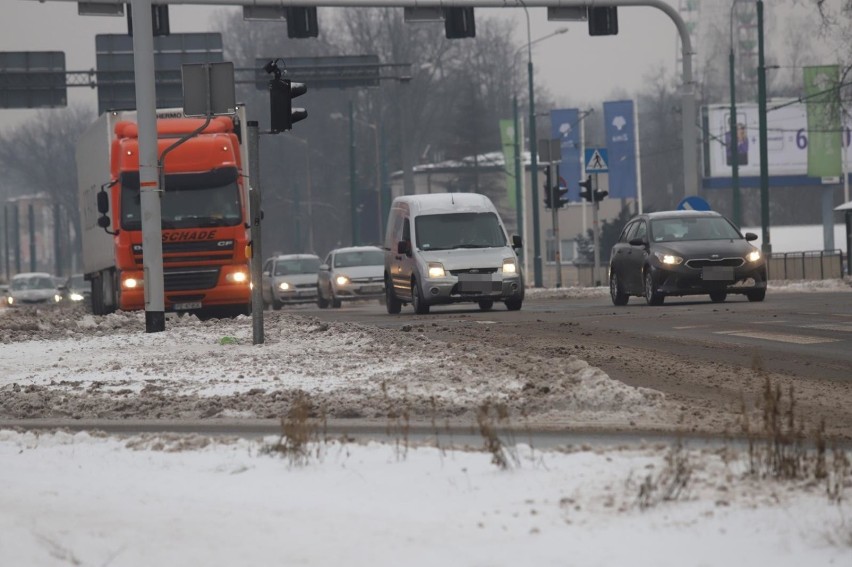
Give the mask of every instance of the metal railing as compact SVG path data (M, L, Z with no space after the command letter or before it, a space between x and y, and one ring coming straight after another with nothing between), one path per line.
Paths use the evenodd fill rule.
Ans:
M843 268L844 254L841 249L827 250L780 253L772 253L768 261L767 267L769 279L798 280L817 280L843 278Z

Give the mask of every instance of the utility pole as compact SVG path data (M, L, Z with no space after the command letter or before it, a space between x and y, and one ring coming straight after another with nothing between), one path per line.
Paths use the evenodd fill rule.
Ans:
M596 196L598 191L598 174L594 173L592 176L591 192L593 201L592 202L593 220L592 224L593 236L594 258L594 281L596 286L601 286L601 281L599 276L600 268L600 253L599 230L599 202Z
M554 252L556 272L556 281L555 288L562 288L561 253L561 244L559 226L559 209L558 202L560 197L557 189L559 185L559 169L558 162L552 162L549 164L551 185L545 189L550 192L551 196L552 223L555 242Z
M762 250L764 257L769 258L771 254L771 248L769 228L768 164L767 106L766 96L766 71L764 55L763 0L757 0L758 49L758 85L760 156L760 195L762 239Z
M351 238L353 246L357 246L359 242L358 200L357 195L357 185L355 163L355 153L356 149L355 144L354 119L354 104L351 97L348 104L349 122L349 163L350 185L351 230L352 234Z
M253 344L264 344L263 302L261 282L262 278L261 222L261 197L259 153L259 127L257 121L247 121L249 156L249 173L251 184L249 195L251 219L250 231L251 247L251 257L250 261L251 279L254 284L251 290Z
M735 60L733 38L733 16L738 0L733 0L730 10L730 41L729 64L730 102L729 133L728 148L731 158L732 213L734 224L738 227L742 225L741 212L741 197L739 183L739 143L737 121L735 74Z

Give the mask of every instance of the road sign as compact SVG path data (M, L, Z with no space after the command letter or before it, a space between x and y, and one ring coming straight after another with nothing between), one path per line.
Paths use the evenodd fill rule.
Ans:
M697 196L687 196L678 203L677 210L711 211L712 209L708 202L702 198Z
M0 52L0 108L27 108L64 107L68 104L65 81L65 52L46 51L44 52Z
M585 168L587 173L603 173L608 172L608 154L606 148L585 148Z
M283 59L282 70L286 69L286 79L296 82L306 83L310 89L327 88L368 87L378 87L380 78L380 63L378 55L352 55L346 56L311 57L287 57ZM277 57L255 58L255 85L258 90L268 90L269 77L264 70L264 64Z

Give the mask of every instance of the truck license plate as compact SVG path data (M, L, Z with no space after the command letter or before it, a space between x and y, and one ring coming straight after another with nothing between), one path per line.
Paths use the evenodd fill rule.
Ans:
M178 303L174 304L174 310L179 311L199 309L203 306L201 302L185 302L183 303Z

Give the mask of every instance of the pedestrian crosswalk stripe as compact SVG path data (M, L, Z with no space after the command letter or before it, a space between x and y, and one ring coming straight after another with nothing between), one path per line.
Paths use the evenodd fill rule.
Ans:
M774 341L797 344L814 344L835 342L839 342L839 339L780 333L753 331L737 330L733 331L719 331L714 333L725 335Z

